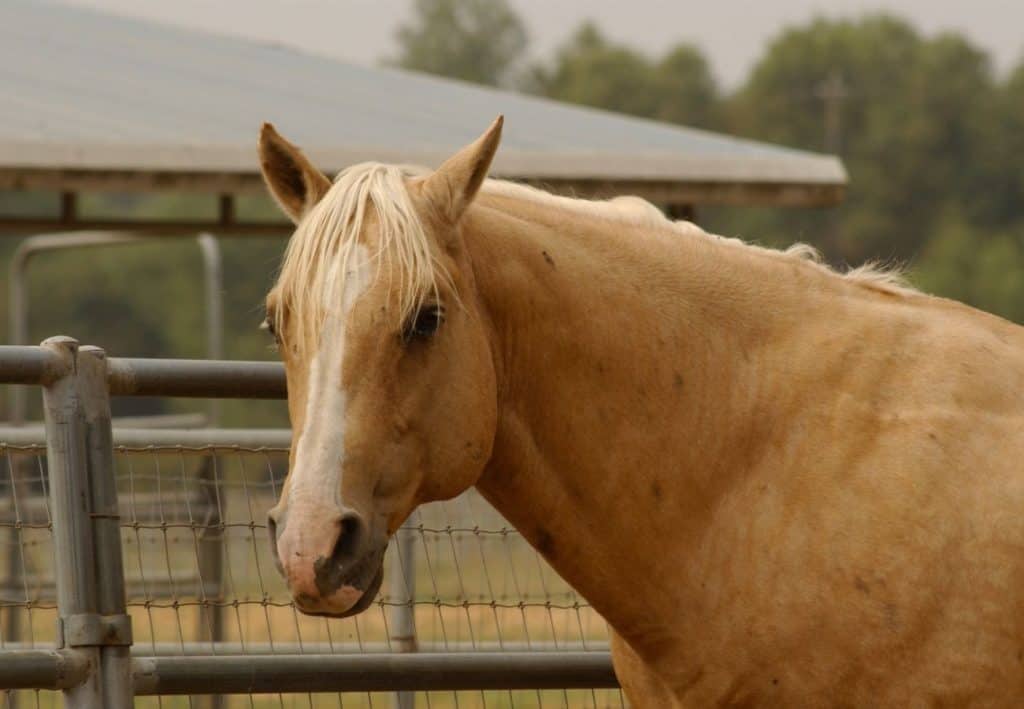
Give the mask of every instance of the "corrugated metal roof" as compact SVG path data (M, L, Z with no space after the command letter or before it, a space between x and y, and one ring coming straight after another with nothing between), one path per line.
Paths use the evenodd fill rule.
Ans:
M496 174L529 179L790 184L840 186L846 179L841 163L834 158L413 73L354 65L272 45L165 26L81 9L24 0L0 1L0 170L27 169L253 173L257 168L254 149L259 123L268 119L328 171L366 159L433 165L481 132L499 112L506 116L503 144L495 165Z

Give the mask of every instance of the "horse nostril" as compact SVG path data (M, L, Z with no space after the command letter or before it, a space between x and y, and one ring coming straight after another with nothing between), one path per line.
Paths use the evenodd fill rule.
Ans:
M268 515L267 522L267 527L272 559L279 572L284 576L284 570L280 559L277 542L278 538L278 527L276 517L272 510Z
M332 554L332 560L338 564L344 565L359 557L366 533L366 525L362 517L356 512L350 511L343 514L339 521L339 535Z

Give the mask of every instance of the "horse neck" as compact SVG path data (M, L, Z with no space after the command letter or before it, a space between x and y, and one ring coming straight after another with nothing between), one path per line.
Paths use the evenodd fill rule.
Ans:
M771 383L763 379L774 357L793 354L775 344L789 340L810 310L799 296L816 270L792 259L749 253L744 247L714 244L709 237L667 233L654 236L637 228L569 215L511 215L493 204L471 208L464 228L479 297L489 322L499 386L499 420L492 458L476 487L627 640L647 643L637 651L657 654L659 616L682 613L688 588L687 569L710 511L752 464L772 434Z

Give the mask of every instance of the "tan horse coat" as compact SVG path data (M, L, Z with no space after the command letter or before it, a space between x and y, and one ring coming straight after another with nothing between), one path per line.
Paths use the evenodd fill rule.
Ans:
M616 671L635 706L1024 706L1024 328L956 303L893 286L882 279L843 277L807 260L714 238L692 228L531 195L492 184L459 215L457 246L449 251L463 303L483 329L493 366L496 403L492 448L475 485L611 624ZM425 222L434 226L416 182L408 186ZM393 519L430 497L423 483ZM291 388L303 382L301 358L288 364Z
M779 706L959 704L967 699L1010 706L1024 701L1024 329L956 303L847 281L807 264L713 242L579 218L566 231L556 210L484 196L469 213L468 244L476 271L504 364L495 454L477 486L607 618L625 643L617 643L616 664L631 699L642 705L651 692L677 696L685 706L756 703Z

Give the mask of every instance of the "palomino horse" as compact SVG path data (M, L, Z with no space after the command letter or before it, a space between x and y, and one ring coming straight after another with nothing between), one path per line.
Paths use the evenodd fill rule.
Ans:
M905 287L894 276L866 268L841 275L797 252L774 251L708 235L691 224L669 222L643 200L582 201L485 178L500 139L501 120L432 173L378 164L353 165L332 182L266 124L258 149L269 190L297 225L266 308L287 372L293 443L289 478L269 519L275 554L298 607L308 613L345 617L367 608L380 586L386 540L420 503L449 498L474 485L607 620L614 632L613 660L630 702L638 706L1021 706L1024 702L1024 327Z

